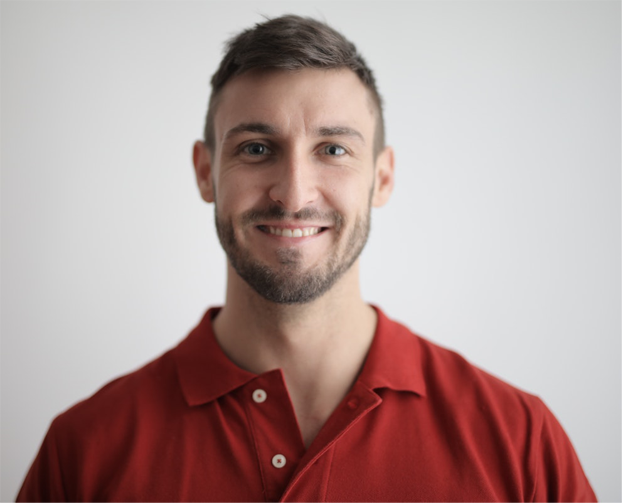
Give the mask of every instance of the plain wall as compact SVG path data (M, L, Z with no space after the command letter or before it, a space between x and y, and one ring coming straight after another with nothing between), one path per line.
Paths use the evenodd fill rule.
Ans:
M2 236L1 444L2 500L13 499L53 417L113 378L136 368L175 345L197 323L206 307L224 302L225 259L213 229L213 208L200 201L190 158L193 141L201 136L211 74L216 70L224 40L268 15L299 13L325 19L353 40L375 70L386 105L387 135L397 154L396 188L389 205L373 212L371 239L362 258L363 296L421 335L461 353L471 361L512 384L542 397L564 426L600 499L620 501L620 356L620 1L370 2L67 2L1 1Z

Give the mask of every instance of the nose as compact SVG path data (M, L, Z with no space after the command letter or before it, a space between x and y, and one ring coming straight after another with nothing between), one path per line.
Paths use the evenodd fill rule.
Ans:
M317 185L317 175L314 170L310 159L306 159L304 154L291 153L282 159L282 161L275 166L275 178L270 188L269 193L270 199L285 209L292 212L296 212L308 206L317 200L319 193Z

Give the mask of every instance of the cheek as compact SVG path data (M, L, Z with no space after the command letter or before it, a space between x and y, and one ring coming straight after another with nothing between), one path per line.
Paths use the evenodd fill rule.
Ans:
M328 183L323 191L328 202L332 207L345 215L359 212L363 209L367 208L369 204L370 195L372 188L372 180L365 180L360 177L356 179L351 179L343 178L339 180L332 180Z
M265 192L265 188L256 180L248 176L225 176L220 179L216 187L216 195L219 214L234 214L249 210L251 208L256 208L259 203L263 200Z

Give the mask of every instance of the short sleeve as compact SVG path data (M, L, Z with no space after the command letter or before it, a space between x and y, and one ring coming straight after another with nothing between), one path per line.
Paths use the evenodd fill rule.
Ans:
M565 501L570 502L597 501L595 494L583 470L570 440L555 417L539 398L538 400L543 412L539 443L535 451L536 475L533 501L541 501L556 502Z
M62 476L57 445L55 437L55 422L53 422L48 431L45 437L38 453L28 472L16 499L17 502L28 501L67 501L66 495L63 486Z

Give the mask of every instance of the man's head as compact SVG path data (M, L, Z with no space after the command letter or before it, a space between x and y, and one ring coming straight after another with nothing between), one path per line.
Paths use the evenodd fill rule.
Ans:
M260 295L273 302L290 304L308 302L320 297L351 270L365 244L369 231L371 205L383 205L390 195L393 181L393 159L390 147L383 148L384 139L378 133L381 120L380 101L371 76L349 42L322 23L292 16L265 22L229 42L229 50L212 81L214 85L206 127L206 140L195 144L194 159L197 179L203 200L216 203L216 226L221 243L235 272ZM292 53L300 54L315 39L322 41L322 48L315 47L311 52L325 55L325 61L338 59L331 53L349 49L350 64L337 66L309 64L309 58L300 61L282 54L292 45ZM258 37L273 42L256 45L252 31L265 31L269 25L277 25L276 32ZM292 61L271 66L269 61Z

